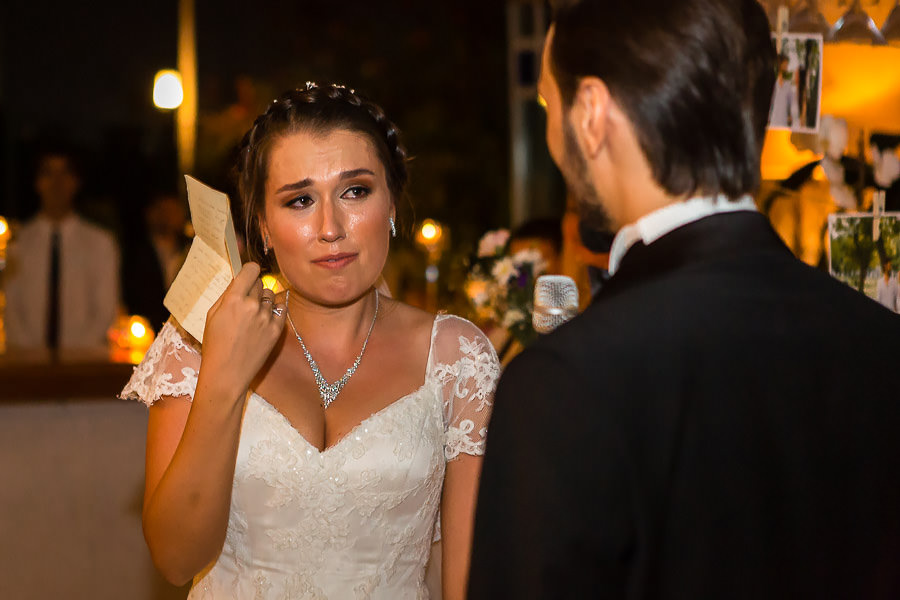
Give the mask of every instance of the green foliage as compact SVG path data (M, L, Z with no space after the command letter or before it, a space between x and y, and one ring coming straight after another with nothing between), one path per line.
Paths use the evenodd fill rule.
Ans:
M879 268L883 260L890 262L895 272L900 264L900 221L895 217L881 217L879 226L880 236L877 242L873 237L873 216L835 215L829 223L831 235L830 266L832 273L856 287L860 292L864 292L866 276L871 269Z

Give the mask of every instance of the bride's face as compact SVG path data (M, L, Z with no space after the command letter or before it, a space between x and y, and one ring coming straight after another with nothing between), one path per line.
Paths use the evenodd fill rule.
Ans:
M386 180L385 170L372 143L365 134L339 129L322 133L298 132L283 137L271 148L265 191L264 211L260 218L263 238L268 240L283 275L294 290L305 298L315 303L331 306L346 304L367 293L381 274L389 250L390 218L394 216L394 206Z

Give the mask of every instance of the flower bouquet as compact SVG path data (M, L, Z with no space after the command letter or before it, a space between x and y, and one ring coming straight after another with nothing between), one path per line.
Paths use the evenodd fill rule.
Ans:
M522 345L526 346L536 339L537 335L532 326L533 296L536 277L544 273L546 263L539 251L532 249L522 250L510 256L509 230L501 229L487 232L480 240L477 255L470 270L466 283L466 294L480 319L488 320L505 329Z

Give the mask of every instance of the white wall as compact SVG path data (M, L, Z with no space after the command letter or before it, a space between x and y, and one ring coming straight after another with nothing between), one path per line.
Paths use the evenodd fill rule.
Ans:
M83 400L0 402L0 598L21 600L36 599L172 599L185 597L186 590L171 587L156 574L142 536L140 520L147 410L141 403L105 399Z

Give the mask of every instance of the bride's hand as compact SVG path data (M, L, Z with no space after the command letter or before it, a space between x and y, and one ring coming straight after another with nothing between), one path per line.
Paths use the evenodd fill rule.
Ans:
M273 291L264 288L259 278L260 268L258 264L251 262L246 264L207 313L202 350L202 364L201 375L205 371L214 375L216 388L239 393L245 391L264 364L282 332L285 318L285 305L275 304Z

